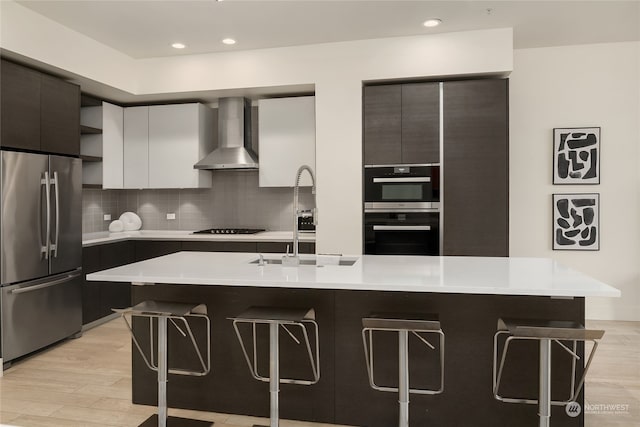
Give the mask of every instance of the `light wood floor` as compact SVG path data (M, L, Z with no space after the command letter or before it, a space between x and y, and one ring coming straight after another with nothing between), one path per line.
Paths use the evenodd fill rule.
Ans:
M70 340L13 365L0 380L0 424L18 426L100 427L113 426L121 427L136 426L156 411L154 407L131 404L130 343L127 331L121 319L117 319L86 332L80 339ZM586 427L640 427L640 322L594 322L587 326L602 328L607 331L595 358L587 384L586 407ZM215 421L215 427L246 427L266 420L236 415L198 412L169 409L172 415ZM282 427L333 427L327 424L318 424L295 421L282 421Z

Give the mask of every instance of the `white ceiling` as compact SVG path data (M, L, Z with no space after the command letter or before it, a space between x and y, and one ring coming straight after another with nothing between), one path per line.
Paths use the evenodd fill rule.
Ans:
M88 0L50 1L18 1L28 8L134 58L142 58L199 53L231 51L364 39L427 34L432 33L508 27L514 27L514 43L516 48L542 47L563 45L640 40L640 1L402 1L398 0L314 1L295 0L283 1L208 0L194 1L144 1ZM443 24L435 30L423 27L421 22L432 17L442 18ZM172 49L169 44L179 41L188 45L185 50ZM236 38L237 44L232 46L222 45L221 40L227 37Z

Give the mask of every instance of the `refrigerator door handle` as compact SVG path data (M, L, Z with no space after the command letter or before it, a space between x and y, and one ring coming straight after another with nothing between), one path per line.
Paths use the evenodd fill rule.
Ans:
M65 283L81 275L81 271L80 271L69 274L62 278L36 285L20 288L14 289L9 292L12 294L21 294L30 292L46 288Z
M44 258L45 260L49 258L50 244L50 225L51 220L50 191L50 183L49 172L45 170L44 177L41 181L41 185L44 185L45 189L46 209L46 224L45 241L45 245L41 247L41 253L44 253Z
M54 193L55 201L55 225L56 229L54 243L50 245L51 256L57 258L58 254L58 246L60 230L60 223L59 200L59 185L58 172L54 170L53 175L53 179L51 180L51 184L55 189Z

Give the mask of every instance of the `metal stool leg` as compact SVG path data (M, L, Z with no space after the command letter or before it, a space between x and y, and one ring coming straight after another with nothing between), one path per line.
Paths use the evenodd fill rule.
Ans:
M550 427L551 407L551 339L542 339L539 343L539 371L539 413L539 427Z
M270 427L279 427L279 385L280 381L279 368L279 324L274 322L269 324L270 330Z
M399 407L399 427L409 427L409 371L408 348L408 330L398 330L399 338Z
M158 427L167 427L167 344L167 317L163 316L159 316L158 319Z

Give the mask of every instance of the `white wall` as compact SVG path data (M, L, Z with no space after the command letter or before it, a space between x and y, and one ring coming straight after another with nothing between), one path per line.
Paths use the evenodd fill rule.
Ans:
M622 299L591 298L587 300L587 317L593 319L640 320L640 57L640 43L623 43L516 50L514 54L514 68L510 80L510 252L512 256L550 257L622 290ZM601 126L601 185L552 186L552 128L557 127ZM552 210L551 195L555 193L600 192L601 216L601 249L597 252L552 251Z
M129 92L136 92L139 76L135 60L128 56L32 11L10 0L0 0L0 46L4 49L102 83Z

